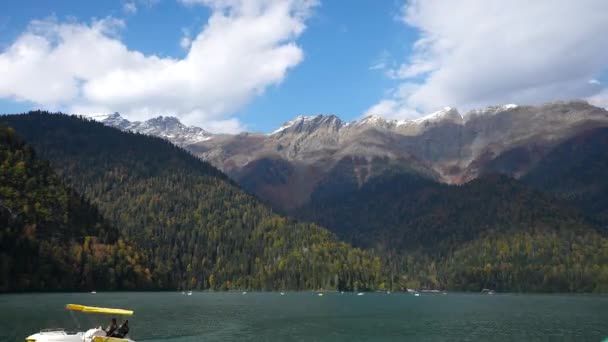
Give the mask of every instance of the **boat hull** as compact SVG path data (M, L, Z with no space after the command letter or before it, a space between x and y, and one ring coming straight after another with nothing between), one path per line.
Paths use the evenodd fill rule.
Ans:
M34 334L26 338L24 342L136 342L128 338L106 337L104 330L92 329L86 332L70 333L61 330L55 331L45 331Z

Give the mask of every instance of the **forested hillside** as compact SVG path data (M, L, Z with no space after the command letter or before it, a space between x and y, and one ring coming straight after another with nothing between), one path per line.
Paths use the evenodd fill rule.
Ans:
M365 184L360 190L342 194L338 197L320 199L300 211L300 218L317 222L331 229L344 239L362 247L371 248L385 259L387 272L391 274L389 282L401 286L457 289L478 291L483 288L491 288L503 291L608 291L608 239L594 228L579 212L566 202L527 188L525 184L505 176L486 176L460 186L443 185L415 176L402 174L378 178Z
M362 289L375 287L381 278L380 260L337 240L331 233L313 224L300 223L278 216L252 196L245 193L213 167L164 140L138 134L126 133L93 121L72 116L42 112L0 117L2 121L11 126L46 159L50 162L61 178L99 208L102 215L139 249L149 261L151 286L161 288L231 289L236 288L269 289Z
M544 191L554 193L557 197L575 204L602 226L608 231L608 128L599 128L582 133L562 143L555 148L532 169L523 179L527 183Z
M103 289L147 287L147 274L144 263L128 244L118 238L118 231L104 220L96 208L63 183L47 163L38 159L32 148L24 144L16 135L13 129L0 125L0 291Z
M2 138L1 200L0 217L7 228L2 231L2 290L51 289L196 289L381 289L428 288L478 291L485 287L503 291L608 292L608 239L601 225L602 201L597 201L599 210L580 211L577 205L595 191L580 184L602 184L603 157L601 130L557 148L535 168L537 176L549 171L546 177L526 177L526 183L504 176L488 175L460 186L440 184L412 173L389 172L369 180L360 187L349 186L340 192L314 194L312 203L296 212L297 218L328 227L347 243L340 242L333 234L318 226L281 217L242 190L216 169L172 144L157 138L120 131L86 119L60 114L36 112L0 118L15 129L4 128ZM42 161L15 136L15 131L34 147ZM570 196L569 189L587 189L580 197ZM555 168L564 155L571 157L563 168ZM542 190L554 189L558 196L529 188L528 183ZM367 250L352 248L348 243Z

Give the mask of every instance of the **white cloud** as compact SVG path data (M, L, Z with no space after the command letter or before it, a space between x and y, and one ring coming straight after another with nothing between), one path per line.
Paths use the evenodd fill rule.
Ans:
M191 45L192 41L191 38L185 35L180 39L180 46L184 49L189 49Z
M230 118L223 120L211 120L206 122L205 129L211 132L222 132L233 133L242 132L246 130L246 126L243 125L238 119L234 118Z
M587 100L589 103L598 107L602 107L608 110L608 89L603 89L602 91L587 98Z
M519 0L506 1L498 0L474 0L452 1L430 0L411 0L404 5L402 16L403 22L419 31L419 37L413 47L413 54L400 66L388 74L407 83L417 82L417 88L405 97L392 95L378 103L386 107L390 102L394 114L413 111L428 112L447 106L455 106L462 110L494 104L509 103L539 103L558 99L587 98L602 91L597 84L588 81L598 77L608 66L608 41L605 37L608 30L608 0L541 0L537 1Z
M382 70L386 69L386 65L385 61L379 60L375 62L368 68L371 70Z
M182 31L183 34L181 39L180 40L180 45L183 49L188 50L190 47L192 43L192 40L190 32L187 28L183 28Z
M372 64L369 68L371 70L377 70L382 71L387 69L388 67L390 57L391 57L389 52L387 50L383 50L377 58Z
M232 115L269 86L281 83L288 71L303 61L303 51L294 41L305 30L305 22L315 2L303 0L260 0L254 1L219 0L201 2L212 10L208 21L197 36L193 37L186 56L181 59L149 55L127 48L117 34L124 25L122 21L111 18L85 23L62 23L55 20L32 21L28 29L0 54L0 97L30 101L44 107L71 110L85 114L118 111L130 119L143 119L159 115L175 115L187 123L199 125L210 130L233 132L243 127Z
M123 11L127 14L135 14L137 11L137 7L135 3L130 1L129 2L125 2L123 5Z
M416 110L402 105L406 102L408 97L419 88L419 85L412 83L408 83L406 82L389 92L387 98L382 100L367 110L362 116L363 117L374 115L381 116L390 119L413 119L420 115Z

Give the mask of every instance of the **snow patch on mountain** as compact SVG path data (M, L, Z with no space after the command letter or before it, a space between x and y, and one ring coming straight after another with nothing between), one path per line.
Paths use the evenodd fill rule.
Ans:
M323 127L330 128L338 130L344 126L344 122L334 115L330 114L319 114L321 115L309 116L299 116L292 120L285 123L278 129L267 135L271 136L289 131L292 132L301 133L305 131L311 132Z
M475 109L468 112L466 116L468 116L472 114L477 115L491 115L503 112L517 109L519 106L515 104L505 104L507 105L490 106L483 108L479 109Z
M177 118L169 116L161 116L144 121L130 121L124 118L118 113L114 113L106 116L107 117L96 116L96 119L108 126L114 127L126 131L130 131L162 138L170 141L179 146L185 146L196 143L209 140L213 138L213 134L201 128L193 126L187 126L181 123Z
M427 115L417 119L411 120L415 123L434 122L446 120L451 120L462 121L463 117L455 108L449 107L444 107L443 109Z

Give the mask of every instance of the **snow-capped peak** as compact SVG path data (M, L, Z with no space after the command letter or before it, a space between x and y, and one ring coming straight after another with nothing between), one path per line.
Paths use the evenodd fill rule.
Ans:
M378 122L386 120L380 116L371 114L373 115L370 115L361 120L360 123L373 123Z
M482 115L487 114L495 114L501 112L512 110L518 108L518 105L514 104L504 104L506 105L490 106L483 108L471 110L469 113L472 114Z
M92 119L96 121L103 122L109 120L113 120L122 119L122 118L118 112L115 112L110 114L106 113L98 114L92 114L84 115L87 117Z
M358 126L367 125L373 125L384 124L388 122L387 120L380 116L376 115L370 115L358 121L353 122Z
M460 125L466 123L469 113L494 113L513 110L519 107L515 104L505 104L505 105L489 107L468 112L466 117L461 114L455 107L445 107L437 111L415 119L389 119L375 114L369 115L361 119L348 122L342 122L339 118L334 115L299 116L285 123L276 130L268 135L274 135L279 133L312 131L320 127L332 124L332 128L336 130L357 128L364 129L370 128L379 129L394 130L398 132L409 132L418 132L427 128L429 124L444 122L456 124Z
M305 116L301 115L294 118L294 119L284 123L283 125L273 132L268 135L272 135L283 131L301 122L307 121L311 121L317 116Z
M450 119L460 121L463 119L462 115L455 108L449 107L445 107L440 110L427 115L417 119L411 120L415 123L432 122L441 121L445 119Z
M187 126L181 123L176 117L168 116L161 116L150 119L146 121L130 121L121 117L119 113L108 114L102 121L105 125L127 131L131 131L148 135L160 137L168 140L179 146L184 146L211 139L214 135L200 128L195 126Z
M305 129L306 130L314 130L320 127L325 126L332 126L337 129L341 128L344 124L338 117L332 114L319 114L321 115L309 116L305 116L301 115L296 117L296 118L285 123L279 128L273 132L268 135L272 135L280 133L292 129L300 131Z

